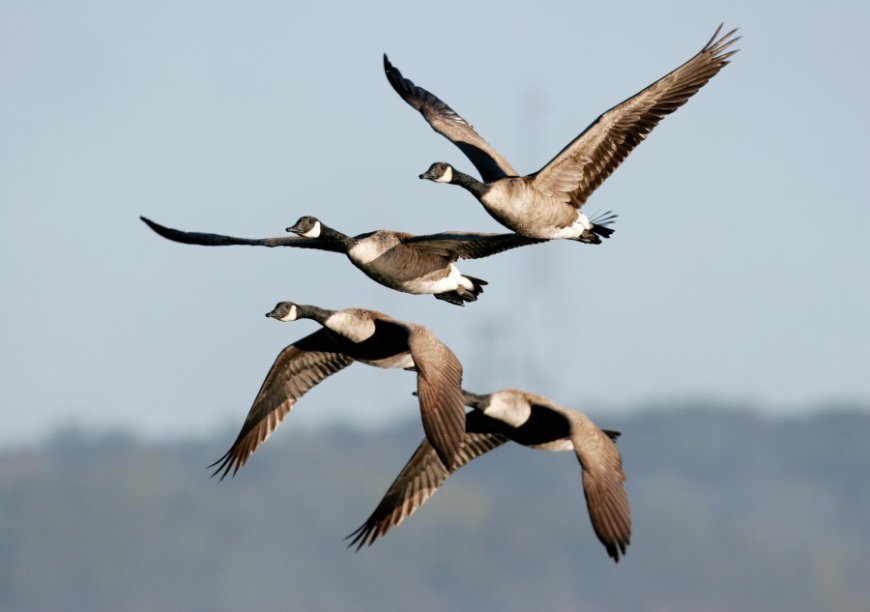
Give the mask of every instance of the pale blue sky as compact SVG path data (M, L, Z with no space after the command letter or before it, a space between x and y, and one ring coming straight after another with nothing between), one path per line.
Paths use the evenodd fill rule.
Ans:
M673 2L397 3L389 8L340 3L218 3L7 2L0 4L0 266L4 299L0 300L0 404L4 413L0 443L38 438L60 424L122 426L151 435L187 435L240 424L272 360L284 345L313 331L314 323L280 324L262 315L283 298L333 308L362 305L427 325L449 344L465 364L467 387L479 391L521 386L579 408L613 409L701 397L762 406L776 414L827 401L870 402L870 196L867 177L870 44L867 2ZM480 301L463 309L426 297L394 293L368 280L337 254L245 248L208 249L168 243L139 223L140 213L178 228L256 236L278 235L302 214L313 214L348 234L385 227L421 233L451 230L499 231L499 227L465 191L416 179L429 163L443 159L469 170L469 162L392 92L381 71L383 51L409 77L444 98L522 171L534 171L603 111L684 62L704 44L720 21L742 28L741 51L720 75L657 129L592 197L587 209L619 212L614 239L599 247L556 242L463 264L463 271L491 282ZM415 412L412 375L357 366L322 384L301 402L289 420L299 429L342 418L378 424Z

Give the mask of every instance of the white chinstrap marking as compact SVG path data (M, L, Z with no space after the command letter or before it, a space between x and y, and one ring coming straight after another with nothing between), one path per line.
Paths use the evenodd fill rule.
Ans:
M442 183L450 183L453 178L453 170L451 166L447 166L445 172L440 176L435 179L434 178L435 182Z
M293 305L286 314L278 319L283 322L295 321L298 317L298 313L296 305Z
M320 237L322 229L322 225L321 225L320 221L316 221L313 227L309 230L301 234L302 237L311 238L316 238Z

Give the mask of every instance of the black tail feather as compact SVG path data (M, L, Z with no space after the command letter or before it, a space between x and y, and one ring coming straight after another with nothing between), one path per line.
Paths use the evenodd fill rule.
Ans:
M615 231L611 226L619 215L610 211L606 211L595 215L590 220L592 227L581 234L576 240L586 243L593 244L601 244L601 238L609 238Z
M463 276L472 283L472 290L461 286L457 289L452 291L435 294L436 299L443 300L456 305L463 306L467 302L472 302L477 300L477 296L483 292L483 286L488 285L487 281L469 276Z

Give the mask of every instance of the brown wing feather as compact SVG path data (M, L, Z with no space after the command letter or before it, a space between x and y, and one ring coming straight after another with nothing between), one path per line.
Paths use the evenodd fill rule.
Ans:
M350 540L349 547L355 546L357 551L365 545L369 545L415 513L438 489L449 475L476 458L509 441L505 436L492 432L488 422L492 420L479 412L472 412L466 415L467 431L463 437L453 468L449 470L445 467L428 441L424 440L397 476L370 517L356 530L344 539Z
M139 216L141 220L147 224L154 232L169 240L181 243L208 246L219 246L246 245L271 247L286 246L306 248L311 248L336 252L344 252L344 248L340 245L328 241L290 236L257 239L241 238L218 234L195 232L188 232L164 226L153 221L143 216Z
M392 65L384 54L384 68L387 78L391 85L404 101L420 112L433 129L455 144L468 158L479 172L484 182L490 182L506 176L518 176L512 166L476 132L472 126L450 107L433 94L404 77L399 70Z
M580 208L594 190L602 183L665 116L673 112L682 105L725 66L736 50L727 51L740 37L733 37L735 29L718 38L721 24L708 43L694 57L632 97L608 110L598 118L535 175L533 185L540 191Z
M462 378L462 365L450 349L446 346L426 328L414 325L408 341L411 355L417 370L417 390L423 425L426 436L446 466L451 467L460 448L465 426L465 403L461 388Z
M545 241L512 233L499 234L447 232L438 234L417 236L408 239L403 242L419 249L448 258L452 261L458 259L473 259L485 257L508 250Z
M227 452L209 467L218 466L212 475L220 474L221 481L231 472L233 477L260 445L264 443L304 394L324 379L353 363L353 359L341 353L334 352L335 347L326 329L321 329L285 348L278 356L266 377L235 441Z
M605 547L609 556L618 562L621 553L624 555L630 542L631 528L631 518L629 502L623 484L625 478L618 449L607 434L590 423L582 429L582 433L574 436L575 451L582 468L584 493L591 522L596 535Z

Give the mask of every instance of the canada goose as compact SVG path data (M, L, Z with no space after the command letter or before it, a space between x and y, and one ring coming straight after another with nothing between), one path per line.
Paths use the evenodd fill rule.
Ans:
M426 440L422 442L391 485L378 506L364 524L347 537L358 551L363 545L369 545L408 518L434 494L450 474L466 464L510 440L528 447L549 451L574 451L582 468L584 493L593 529L612 559L618 563L620 552L624 555L630 540L631 528L630 508L623 484L625 477L621 464L621 455L613 442L620 433L600 429L583 413L559 405L541 396L516 389L506 389L486 395L477 395L463 390L466 404L474 409L466 415L465 433L453 468L446 468Z
M434 163L419 178L462 186L477 198L491 216L510 229L525 236L546 239L571 239L596 244L614 232L606 226L615 219L612 215L590 220L581 212L581 208L592 193L663 118L683 104L726 65L736 50L726 51L739 37L733 38L734 30L717 39L721 29L721 24L708 43L690 60L632 97L610 109L600 116L539 171L521 177L507 161L476 133L473 127L437 97L407 79L383 56L386 76L397 93L409 104L420 112L433 129L455 143L478 170L483 183L443 162Z
M277 427L303 395L326 378L356 361L381 368L401 368L417 372L417 389L424 430L438 457L447 465L452 465L458 452L463 434L465 413L461 387L462 367L455 355L429 329L416 324L399 321L376 311L354 308L335 311L286 301L278 303L266 316L282 321L292 321L302 318L313 319L324 327L281 350L267 375L236 439L228 451L210 467L218 466L213 475L221 473L221 480L232 470L233 476Z
M331 228L312 216L304 216L286 230L299 236L257 239L237 238L224 235L181 231L163 226L143 217L139 218L163 238L178 242L211 246L241 245L278 246L292 246L344 253L353 264L372 279L389 288L412 294L433 294L438 299L462 306L467 302L476 301L487 281L461 274L455 264L458 259L473 259L485 257L510 249L544 241L511 233L500 234L452 232L420 236L389 230L379 230L351 237Z

